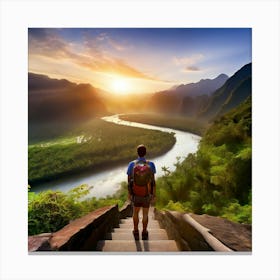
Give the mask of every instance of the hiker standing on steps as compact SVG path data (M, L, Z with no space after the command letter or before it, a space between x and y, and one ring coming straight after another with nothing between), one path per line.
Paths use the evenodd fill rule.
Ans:
M133 204L133 222L134 226L133 233L135 240L139 240L139 232L138 228L139 220L139 214L141 207L143 215L142 221L143 225L142 237L143 241L148 239L148 233L147 229L148 221L148 213L150 204L154 202L156 193L155 188L155 179L154 174L156 173L156 169L154 163L145 159L146 151L146 147L143 145L139 145L137 148L138 159L129 163L127 171L128 179L128 198Z

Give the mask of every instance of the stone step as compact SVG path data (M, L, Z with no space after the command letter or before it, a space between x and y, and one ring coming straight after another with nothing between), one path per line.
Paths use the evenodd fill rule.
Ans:
M114 228L112 232L113 233L128 233L132 232L133 228L129 229L125 228ZM163 229L148 229L150 235L150 233L156 233L158 234L162 233L166 233L167 232ZM140 234L141 233L141 229L139 229Z
M133 235L132 231L128 231L126 230L122 232L116 232L108 233L105 238L109 240L135 240ZM149 231L149 240L168 240L168 238L167 234L164 230L162 231ZM139 237L141 240L141 232L140 230Z
M131 218L127 219L122 219L120 220L120 224L133 224L133 219ZM149 218L148 222L151 223L159 224L158 223L158 221L153 219L151 219ZM142 222L142 218L139 218L139 222Z
M119 224L119 228L122 228L133 229L133 222L127 222L125 223L121 223ZM154 221L150 222L148 222L148 227L146 228L160 229L160 226L158 222ZM140 221L138 225L139 229L142 229L143 227L143 225L141 221Z
M122 240L102 240L98 242L97 247L97 251L116 252L135 252L139 251L158 252L174 252L178 251L178 249L175 241L173 240L149 240L145 241L141 240L140 241Z

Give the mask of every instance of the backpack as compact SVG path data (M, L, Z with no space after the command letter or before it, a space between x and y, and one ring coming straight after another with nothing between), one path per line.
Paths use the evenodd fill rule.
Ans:
M150 166L148 161L137 161L134 163L133 172L133 186L132 190L134 195L144 197L149 195L150 193L150 184L152 179L153 173Z

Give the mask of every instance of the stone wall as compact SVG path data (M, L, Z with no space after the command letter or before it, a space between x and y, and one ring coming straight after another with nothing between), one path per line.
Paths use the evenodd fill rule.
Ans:
M209 229L204 227L192 218L189 214L185 214L173 211L160 211L155 208L155 217L159 222L161 226L166 229L169 238L176 240L177 245L180 251L212 251L229 252L233 250L226 246L220 241L211 234Z
M118 226L120 219L127 217L132 215L132 204L126 203L122 209L118 210L118 205L104 207L96 210L82 217L71 222L60 230L53 233L45 233L28 237L28 249L30 252L39 251L95 251L98 240L103 239L106 233L111 231L114 227Z
M123 219L127 217L132 217L133 211L133 207L131 203L132 202L129 202L127 201L122 208L121 207L119 214L120 212L119 219Z

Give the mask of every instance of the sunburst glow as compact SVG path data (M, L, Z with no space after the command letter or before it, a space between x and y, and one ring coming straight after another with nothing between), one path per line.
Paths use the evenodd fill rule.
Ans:
M113 80L112 85L112 90L117 94L124 94L128 93L130 89L130 85L127 79L121 78L117 78Z
M251 61L251 28L142 28L28 28L28 70L33 73L42 74L58 79L65 79L75 83L89 83L94 87L112 93L116 96L147 93L153 93L166 90L181 84L195 83L206 78L213 78L224 72L229 76L233 75L237 69Z

